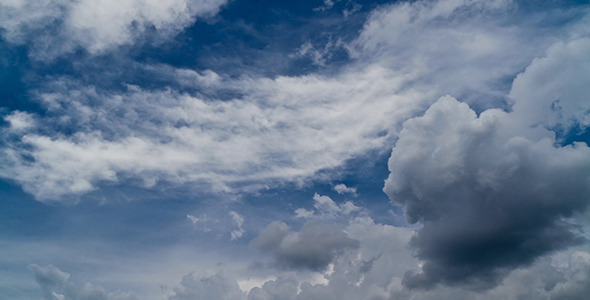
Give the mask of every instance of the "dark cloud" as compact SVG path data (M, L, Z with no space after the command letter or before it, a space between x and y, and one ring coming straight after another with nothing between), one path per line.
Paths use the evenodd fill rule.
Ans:
M334 225L328 225L311 221L304 224L303 228L301 232L292 232L289 226L282 222L276 221L267 226L253 242L254 246L259 250L263 252L268 252L272 254L278 266L290 268L305 268L317 271L323 270L341 253L345 250L350 248L354 249L359 247L359 241L348 237L348 235Z
M407 273L404 284L409 287L431 287L439 283L453 284L464 283L475 289L494 287L509 270L529 264L541 256L581 241L571 216L587 208L590 197L590 149L585 142L559 146L555 131L567 129L575 124L586 126L588 118L590 74L586 66L590 57L590 40L583 38L566 44L558 43L548 49L546 57L537 59L514 81L511 94L515 102L512 111L486 110L478 116L469 106L450 97L443 97L430 107L422 117L413 118L405 122L389 162L390 175L384 189L394 203L404 206L407 219L410 223L421 223L423 227L412 240L418 258L425 260L421 271ZM559 109L555 109L555 99L559 99Z
M405 207L407 220L411 223L420 222L423 226L411 241L417 250L417 257L425 261L420 271L406 273L404 284L410 288L430 288L439 283L452 284L462 283L476 289L494 287L507 272L517 267L532 263L537 257L579 242L581 238L576 236L575 227L563 219L585 208L590 198L590 149L585 145L579 144L555 148L553 134L547 130L521 128L510 114L497 110L489 110L479 116L465 104L450 97L443 97L428 109L424 116L407 121L389 161L390 174L384 190L394 202Z

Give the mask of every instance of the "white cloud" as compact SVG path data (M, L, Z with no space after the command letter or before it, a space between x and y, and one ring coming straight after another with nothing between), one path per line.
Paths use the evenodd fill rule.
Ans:
M513 107L514 118L527 125L546 127L553 129L567 130L577 126L584 129L590 126L590 91L588 87L590 83L590 38L580 38L567 43L557 43L549 48L545 56L534 60L514 81L510 96L516 101Z
M391 148L401 123L447 92L482 108L506 103L508 91L498 90L499 82L523 69L544 45L548 45L548 35L530 34L535 28L510 26L510 1L445 1L431 2L420 1L383 6L374 11L357 39L347 46L356 61L337 74L268 78L252 76L230 78L210 71L172 70L168 67L146 67L159 76L172 74L180 84L206 91L207 96L187 94L168 89L154 91L132 86L125 92L106 91L66 78L57 79L36 92L48 111L43 117L35 116L38 126L76 128L70 136L48 130L42 134L33 130L25 131L20 143L4 149L1 176L14 179L39 200L67 201L68 196L85 194L106 183L117 183L123 178L140 178L148 188L160 182L179 184L191 182L219 192L253 191L282 182L304 182L313 178L319 171L338 167L348 160L371 151ZM145 17L145 23L164 24L184 7L198 7L199 3L176 1L168 3L172 9L154 15L159 2L148 2L144 8L133 8L131 15ZM98 42L88 42L98 49L119 40L119 35L105 31ZM20 2L11 6L11 14L34 4ZM228 91L237 97L230 99L217 99L213 96ZM506 14L503 24L493 17ZM64 1L63 10L69 11L71 4ZM114 22L114 33L122 26ZM94 22L86 25L92 32Z
M19 111L15 111L10 114L4 117L4 120L9 123L9 131L15 133L32 129L36 126L35 116L29 113Z
M170 0L166 1L148 0L134 0L128 1L104 0L99 1L87 0L74 1L70 0L14 0L0 3L0 28L4 29L3 37L14 43L30 43L32 57L42 60L47 60L75 51L78 47L82 47L92 54L99 54L120 46L134 43L147 31L154 29L160 36L167 36L178 32L193 23L196 17L215 15L226 0Z
M244 228L243 230L244 217L237 213L233 211L230 211L229 214L231 216L232 220L237 228L231 232L231 240L235 240L241 238L242 236L245 232Z
M192 225L196 225L200 220L200 219L192 215L188 214L187 215L187 219L188 219L194 224Z
M246 188L278 181L302 181L311 177L319 170L337 167L345 161L369 150L381 148L393 140L395 124L419 108L424 98L416 91L396 91L407 77L372 65L362 71L331 78L315 75L296 77L279 77L273 80L264 78L233 81L226 79L224 86L234 87L246 94L240 99L226 100L204 99L168 90L152 92L132 87L126 93L114 95L97 91L91 87L80 87L63 80L50 87L51 93L42 93L40 97L51 113L42 121L55 126L74 126L82 130L70 136L56 135L25 134L21 141L26 148L5 149L5 165L13 167L3 171L3 176L13 178L22 183L24 188L41 200L61 199L69 194L80 194L93 190L99 182L117 182L121 176L140 177L148 186L159 180L179 183L188 182L207 183L210 189L226 191L242 186ZM24 152L33 160L23 159Z
M347 193L351 194L356 195L357 189L356 187L348 187L344 184L340 183L342 184L336 184L338 185L334 186L334 190L339 194L343 194Z
M295 211L296 217L301 218L309 218L332 219L341 218L339 217L349 218L352 213L361 211L361 208L357 206L352 202L348 201L338 204L333 200L329 197L315 193L313 197L314 203L314 210L310 211L303 208L296 209Z
M555 42L554 38L560 34L547 35L534 26L514 21L523 18L535 18L516 9L518 5L511 0L483 1L479 0L469 1L441 0L439 1L399 1L373 11L358 38L352 42L349 48L351 55L364 61L375 62L400 71L420 73L420 81L413 84L429 83L427 89L436 90L436 98L448 94L484 108L495 107L505 104L505 94L499 87L505 84L503 80L510 78L527 66L534 57L540 55L545 48ZM550 17L544 15L546 23L550 21Z

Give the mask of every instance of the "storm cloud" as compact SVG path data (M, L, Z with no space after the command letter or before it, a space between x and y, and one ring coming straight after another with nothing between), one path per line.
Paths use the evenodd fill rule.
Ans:
M589 41L584 39L554 46L544 58L534 61L530 67L516 79L513 88L516 102L512 113L495 109L482 112L479 116L467 105L447 96L440 99L428 109L424 115L406 121L389 161L390 174L384 189L394 203L403 206L409 223L419 223L423 226L411 242L417 249L417 257L424 261L422 269L407 273L403 284L411 288L430 288L439 283L450 284L464 284L473 289L493 288L510 270L530 264L538 257L581 242L582 238L577 232L573 215L587 208L590 198L590 149L584 142L560 146L553 129L557 127L567 130L572 123L585 125L587 121L578 118L580 110L587 111L590 106L588 90L574 88L588 85L588 71L583 69L588 60ZM556 111L554 103L536 93L538 86L526 86L532 78L547 77L550 73L552 84L544 87L562 108Z

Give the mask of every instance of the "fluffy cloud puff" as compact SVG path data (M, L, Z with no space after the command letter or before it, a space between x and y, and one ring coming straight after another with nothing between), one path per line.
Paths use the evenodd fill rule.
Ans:
M277 265L281 267L294 268L306 268L318 271L324 270L337 256L341 254L347 249L354 249L359 247L359 243L356 239L351 239L348 235L335 226L310 221L304 224L301 232L292 232L289 226L284 223L279 221L275 221L262 230L259 236L253 241L253 245L259 250L263 252L268 252L272 254Z
M332 258L328 267L321 275L321 280L313 280L302 278L301 274L292 268L284 269L275 269L278 273L275 279L265 280L258 286L241 294L234 294L237 298L226 298L231 299L266 300L279 300L295 299L299 300L364 299L384 300L389 298L391 293L401 288L401 278L405 270L415 265L416 261L405 246L412 235L412 230L407 228L399 228L388 225L378 224L368 217L351 219L349 226L329 225L338 230L332 234L342 235L342 230L346 230L349 236L357 242L358 246L351 248ZM276 245L289 230L284 224L277 222L268 226L260 236L265 236L265 243ZM183 282L187 280L192 282L181 283L181 288L186 285L199 285L200 292L194 292L193 297L188 299L202 299L201 295L208 289L215 291L219 289L217 285L209 285L197 283L203 279L191 275L183 278ZM310 230L326 233L325 229L315 229L310 226ZM227 286L226 281L232 279L225 277L220 285ZM306 247L311 247L312 238L307 240ZM319 241L320 248L327 244ZM231 286L226 290L234 290ZM299 244L294 247L300 249ZM312 241L319 242L318 238Z
M232 300L240 300L245 299L246 294L240 289L236 281L223 275L221 272L212 276L207 276L197 277L193 274L190 274L183 277L179 286L174 288L173 293L168 299L171 300L204 300L209 299Z
M19 44L29 42L31 57L42 60L47 60L63 54L70 53L81 47L93 54L99 54L121 45L132 44L146 31L152 30L163 36L175 33L193 23L195 18L215 14L227 0L174 0L170 1L144 0L121 1L111 0L94 1L90 0L75 1L71 0L12 0L1 2L0 7L0 26L3 30L3 36L6 40Z
M498 110L486 110L478 116L467 105L449 97L443 97L429 108L423 116L411 119L405 123L389 161L390 174L384 189L394 203L404 206L409 223L422 223L422 227L411 242L417 249L417 257L425 261L420 271L406 274L405 285L409 287L430 288L439 283L451 284L467 284L473 289L494 287L507 272L521 266L530 264L538 257L581 241L575 230L575 226L564 219L587 208L590 197L590 149L584 142L557 147L554 132L548 129L560 125L567 127L570 122L584 124L588 109L590 95L586 89L574 87L587 86L588 76L578 77L588 60L589 43L585 40L578 40L566 45L558 45L550 50L546 58L536 60L514 83L512 95L518 96L513 112L508 113ZM556 80L543 88L547 93L538 93L534 78L541 77L556 73ZM549 99L558 99L562 108L557 112ZM557 124L548 115L559 115Z

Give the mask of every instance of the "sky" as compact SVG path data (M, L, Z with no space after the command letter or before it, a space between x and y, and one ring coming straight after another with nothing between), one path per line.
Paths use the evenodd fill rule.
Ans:
M586 299L590 291L590 7L589 1L461 0L404 1L318 0L284 1L275 0L0 0L0 297L8 299L79 300L179 300L194 299L257 300L295 300Z

